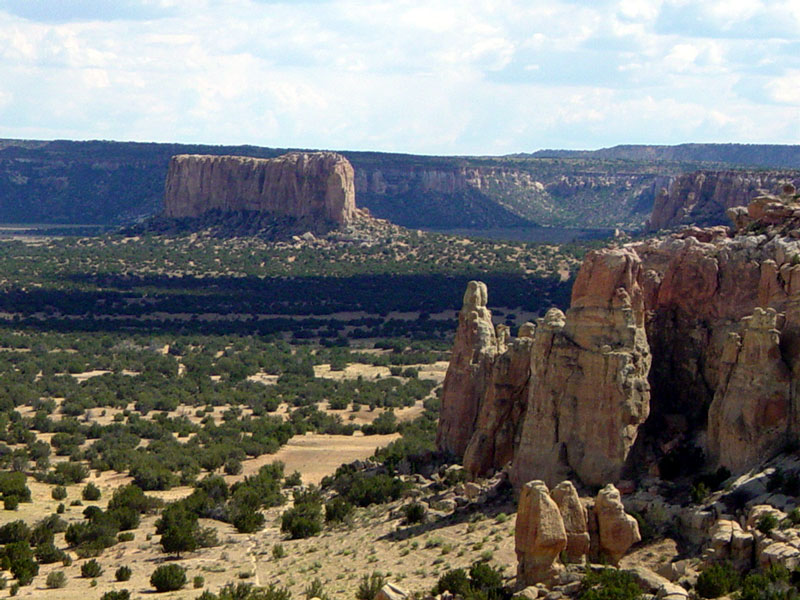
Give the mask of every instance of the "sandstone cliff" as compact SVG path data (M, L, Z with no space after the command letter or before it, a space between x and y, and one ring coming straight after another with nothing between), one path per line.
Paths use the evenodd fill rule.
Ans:
M292 153L271 159L263 159L235 156L177 155L171 159L165 188L165 216L170 217L196 217L210 210L267 212L277 216L342 225L352 221L355 215L355 189L353 168L343 156L329 152L312 153Z
M619 481L627 468L653 469L661 456L681 445L697 445L710 460L710 466L724 466L737 473L761 463L791 438L800 435L800 199L792 186L785 186L781 196L756 197L746 209L734 209L737 227L691 228L662 238L588 254L574 285L571 308L565 313L553 308L520 340L498 343L493 337L491 352L482 354L482 386L462 383L463 394L446 388L446 399L452 417L464 401L470 407L469 420L450 419L446 428L440 427L439 444L456 453L471 447L464 464L474 477L498 469L511 454L511 480L518 488L531 479L543 480L548 486L568 477L593 485ZM501 404L514 410L497 410L496 395L489 384L494 379L511 390L527 386L527 398ZM485 453L491 460L481 460L481 448L492 448L492 431L516 432L499 436L505 449L513 438L510 451ZM528 369L511 348L530 347ZM513 372L497 366L515 360L514 374L503 379L496 374ZM463 338L456 339L455 357ZM684 465L696 471L702 464Z
M782 172L770 171L699 171L678 176L656 194L648 228L654 231L690 224L713 225L726 223L726 209L737 206L746 206L753 198L768 192L773 193L778 191L783 184L790 182L800 185L800 173L789 171Z

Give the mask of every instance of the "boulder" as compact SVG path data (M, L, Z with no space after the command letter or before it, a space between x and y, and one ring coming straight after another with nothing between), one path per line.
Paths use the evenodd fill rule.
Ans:
M626 513L618 491L613 484L607 484L598 494L595 501L594 510L597 516L600 549L608 558L610 563L616 565L632 545L640 541L641 537L636 519Z
M522 486L519 500L515 530L515 549L518 561L517 580L520 584L528 586L541 582L550 582L554 580L558 572L555 562L561 552L567 547L567 536L559 509L551 497L545 484L541 481L531 481Z
M573 484L569 481L563 481L551 491L551 496L557 505L562 517L567 537L567 542L564 559L570 563L581 563L589 552L590 540L588 530L588 519L587 512L583 505Z
M404 600L409 597L409 593L391 583L387 583L381 588L375 596L373 600Z

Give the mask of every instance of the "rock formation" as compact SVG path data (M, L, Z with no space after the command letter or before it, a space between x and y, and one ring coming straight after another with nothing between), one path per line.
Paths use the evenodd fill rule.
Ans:
M516 340L497 340L485 302L475 307L465 302L444 395L438 446L462 457L473 478L497 469L511 457L511 481L517 489L534 478L551 485L570 477L592 486L618 482L628 467L652 472L661 457L681 445L696 445L710 460L708 467L724 466L738 473L758 464L800 431L800 200L793 186L787 185L780 196L757 196L744 211L736 210L737 231L719 226L705 229L689 228L674 234L588 254L574 285L571 306L565 313L553 308ZM705 465L686 465L696 471Z
M556 504L562 517L567 537L567 543L564 556L567 563L581 563L590 550L590 537L588 531L588 517L586 509L581 502L575 487L570 481L563 481L551 490L551 496Z
M646 419L649 411L649 386L647 380L650 362L649 351L645 335L642 293L638 283L640 261L634 252L625 249L590 252L581 268L573 288L571 307L565 315L556 309L549 311L538 328L531 356L531 385L517 456L513 464L512 480L518 485L535 477L543 479L552 485L573 473L586 484L596 485L618 480L641 423Z
M656 195L649 223L649 229L655 231L689 224L712 225L725 223L726 210L733 207L746 206L754 198L766 192L776 192L784 183L791 182L800 183L800 173L789 171L782 172L772 171L737 171L699 171L678 176L665 188Z
M594 510L597 519L599 534L599 545L601 550L608 558L612 564L617 564L631 546L640 541L641 537L636 519L626 513L621 501L620 494L616 487L612 484L608 484L598 493L595 503Z
M474 432L478 411L488 390L493 363L498 350L494 326L487 306L487 288L483 282L470 281L464 296L450 362L443 385L442 399L437 438L438 447L443 451L462 457Z
M777 327L777 315L775 310L756 307L752 316L743 318L742 334L730 332L723 348L719 383L709 411L708 440L709 452L716 462L738 472L756 463L762 458L776 451L784 440L790 424L791 402L791 373L780 352L780 333Z
M499 325L495 331L490 312L486 306L488 292L484 283L473 281L467 285L450 363L444 383L437 441L440 449L455 455L464 457L464 466L472 476L485 475L504 466L511 461L527 399L530 352L534 328L530 323L522 326L519 337L509 343L506 325Z
M295 152L272 159L262 159L236 156L178 155L171 159L166 182L165 199L165 216L170 217L196 217L210 210L267 212L278 216L342 225L354 219L356 213L354 175L353 168L343 156L329 152L303 153Z
M546 485L541 481L531 481L522 486L519 502L515 532L515 549L518 561L517 581L525 585L551 581L557 573L555 562L559 555L567 547L567 536L562 518L557 505L550 496Z

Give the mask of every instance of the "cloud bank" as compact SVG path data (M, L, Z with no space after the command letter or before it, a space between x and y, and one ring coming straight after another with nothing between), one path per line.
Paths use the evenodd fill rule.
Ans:
M797 1L721 0L545 0L304 0L0 0L0 137L142 140L344 149L368 149L436 154L498 154L548 148L593 148L621 143L741 142L800 143L800 9Z

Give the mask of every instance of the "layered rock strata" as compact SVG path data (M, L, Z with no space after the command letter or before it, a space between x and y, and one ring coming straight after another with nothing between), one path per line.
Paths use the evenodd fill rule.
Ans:
M738 227L691 228L666 237L588 254L574 285L571 307L565 313L553 308L519 339L499 342L484 302L477 311L465 302L444 394L438 445L462 457L472 477L498 470L510 456L512 482L518 489L529 480L541 480L550 485L569 477L590 485L618 482L628 466L653 471L660 456L681 444L696 444L712 462L740 473L766 459L800 431L798 383L800 379L800 204L795 188L786 185L781 196L758 196L746 209L734 211ZM497 390L514 390L503 396Z
M295 152L272 159L263 159L237 156L177 155L171 159L165 188L165 216L174 218L196 217L210 210L267 212L279 216L343 225L353 220L356 215L354 174L352 166L343 156L329 152L303 153Z
M772 193L778 191L783 184L790 183L800 186L800 173L791 171L754 171L733 170L729 171L700 171L680 175L674 178L667 187L661 189L656 195L648 225L650 229L654 231L691 224L709 225L724 224L726 211L732 207L745 206L754 198L768 192Z

